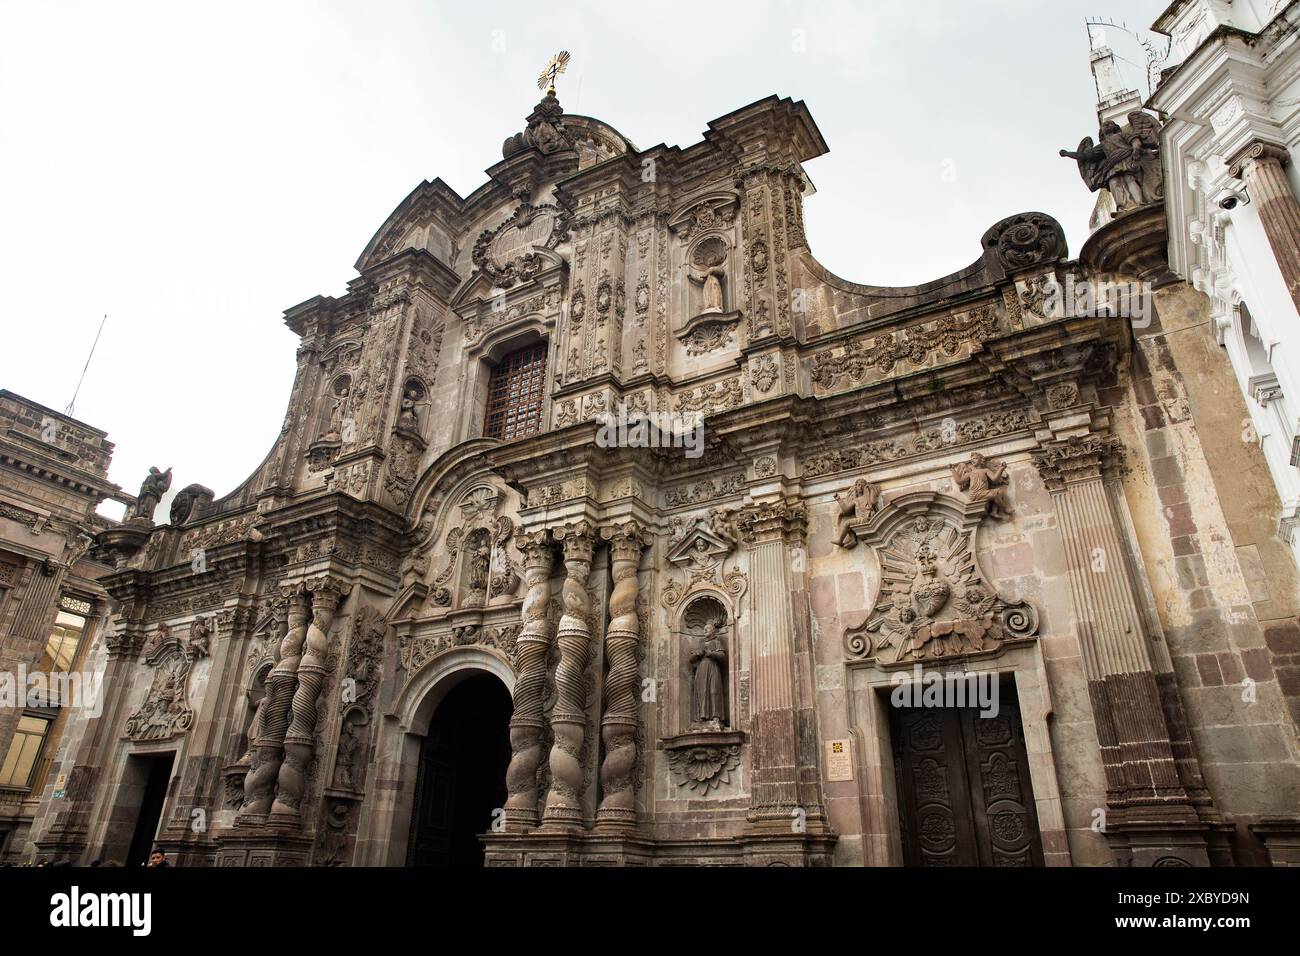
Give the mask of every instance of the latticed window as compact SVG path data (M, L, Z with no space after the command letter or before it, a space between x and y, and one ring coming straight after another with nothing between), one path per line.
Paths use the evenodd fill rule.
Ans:
M546 343L540 343L508 354L492 369L489 380L486 416L484 434L488 437L508 440L538 433L541 428L546 366Z

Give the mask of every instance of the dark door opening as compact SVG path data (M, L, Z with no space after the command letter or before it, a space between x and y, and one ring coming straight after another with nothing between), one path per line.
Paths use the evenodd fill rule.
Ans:
M976 707L891 707L891 730L904 858L907 866L1042 866L1043 858L1019 711L1013 683L1003 681L999 688L997 715L983 718Z
M491 828L494 811L504 806L506 795L505 775L510 760L509 721L512 711L511 697L499 679L487 674L472 676L450 690L435 711L421 749L407 861L412 866L482 867L485 855L479 836Z
M154 756L131 755L128 759L130 764L128 776L135 778L136 784L142 789L138 812L126 860L126 866L140 866L147 862L159 826L173 763L173 753Z

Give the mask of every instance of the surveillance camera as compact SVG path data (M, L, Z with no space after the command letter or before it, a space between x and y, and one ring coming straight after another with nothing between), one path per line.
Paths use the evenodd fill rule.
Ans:
M1244 189L1240 189L1225 186L1214 195L1213 200L1217 207L1226 211L1234 210L1239 205L1248 204L1250 200Z

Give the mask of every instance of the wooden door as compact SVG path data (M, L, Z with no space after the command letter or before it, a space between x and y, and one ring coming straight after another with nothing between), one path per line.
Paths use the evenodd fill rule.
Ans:
M981 717L978 708L891 708L891 727L904 858L908 866L1041 866L1043 861L1019 711L1013 689L1003 687L996 716Z

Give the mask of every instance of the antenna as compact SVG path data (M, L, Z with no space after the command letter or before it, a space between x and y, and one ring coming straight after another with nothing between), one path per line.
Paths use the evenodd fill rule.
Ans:
M105 314L102 320L93 343L82 372L71 400L64 410L64 414L71 416L74 412L75 402L92 358L107 318L107 314Z

